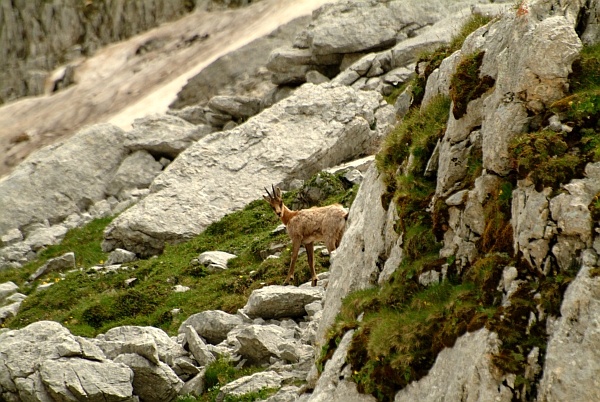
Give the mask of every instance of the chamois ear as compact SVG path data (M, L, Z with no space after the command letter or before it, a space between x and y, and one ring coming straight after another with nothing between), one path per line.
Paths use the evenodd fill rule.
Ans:
M267 196L263 196L264 199L269 203L271 202L271 198Z
M282 198L282 194L280 189L278 186L275 190L275 196L280 199Z

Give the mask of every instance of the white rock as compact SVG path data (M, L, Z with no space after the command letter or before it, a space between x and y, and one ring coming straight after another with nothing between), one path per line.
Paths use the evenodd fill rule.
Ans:
M257 392L265 388L276 389L280 387L283 379L279 374L274 371L267 371L265 372L256 373L250 376L240 378L232 382L227 384L221 388L216 398L216 402L221 402L228 396L236 396L238 397L253 392Z
M212 271L221 271L227 269L227 264L229 260L237 257L236 255L220 251L209 251L203 253L199 255L198 260L200 264L207 266L208 269Z
M302 289L292 286L268 286L253 291L243 309L246 314L252 318L260 317L264 319L288 317L300 317L306 315L305 305L322 299L323 295L322 289L317 288L311 289Z
M178 330L178 333L183 333L188 325L193 327L199 335L212 344L217 344L228 338L227 335L232 329L243 323L240 317L217 310L210 310L192 315L185 321L181 325Z

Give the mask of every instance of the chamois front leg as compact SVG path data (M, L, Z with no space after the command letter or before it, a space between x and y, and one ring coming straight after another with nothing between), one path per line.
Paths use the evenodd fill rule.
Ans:
M318 279L315 272L314 263L314 243L309 243L304 245L307 253L308 263L311 274L311 283L312 287L317 286Z
M290 266L287 277L286 278L284 282L284 284L291 284L291 281L293 281L294 275L294 270L300 246L300 242L299 240L297 241L293 241L292 252L292 257Z

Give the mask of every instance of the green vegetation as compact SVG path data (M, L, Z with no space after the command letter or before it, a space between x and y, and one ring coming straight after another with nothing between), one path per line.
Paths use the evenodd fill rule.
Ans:
M115 272L102 274L90 268L105 261L108 255L101 251L102 232L112 218L96 220L85 227L70 231L60 245L50 247L42 252L39 259L18 270L0 271L0 282L12 281L19 285L22 292L28 295L17 316L5 321L5 327L20 328L38 320L52 320L60 322L76 335L92 337L113 327L124 325L153 325L175 335L180 324L191 314L206 310L217 309L232 313L245 304L251 292L264 286L283 283L291 260L288 234L274 236L270 233L280 222L264 200L251 202L245 209L226 216L208 227L202 234L183 244L167 246L163 254L149 259L136 261ZM63 273L48 273L30 284L26 283L29 275L49 259L71 251L75 252L79 270ZM219 249L239 256L230 261L226 272L212 273L192 262L201 252ZM348 207L356 194L357 187L345 187L338 177L328 176L327 181L333 188L323 205L338 202ZM307 259L300 257L297 262L295 283L300 284L310 280ZM284 244L281 258L262 260L259 251L269 249L272 243ZM315 252L315 270L321 272L329 267L329 259ZM176 293L171 289L178 284L190 287L190 292ZM297 192L284 194L284 201L290 206ZM37 286L45 282L55 284L44 291L36 292ZM127 286L124 281L130 278L138 278L132 286ZM178 315L173 316L170 311L176 308L182 309Z
M413 89L414 103L415 107L420 105L425 93L425 87L429 76L433 71L439 67L442 61L453 53L461 48L466 38L472 33L481 27L493 20L493 17L480 14L472 14L471 16L462 27L460 32L452 39L449 45L440 46L432 52L426 52L420 55L417 61L417 66L423 62L427 63L424 71L411 82Z
M205 393L201 396L187 395L181 396L176 400L179 402L214 402L219 392L221 387L239 378L263 371L264 369L255 367L249 368L236 369L231 361L224 359L220 359L207 366L205 376ZM264 389L257 392L249 393L238 397L234 396L227 396L223 402L252 402L265 399L272 395L277 390L269 389Z
M570 77L571 94L550 106L548 115L553 114L559 115L565 124L571 128L570 132L556 132L545 130L520 135L513 140L509 148L512 164L522 178L528 175L540 187L555 187L576 177L581 177L586 163L600 161L600 44L583 48L580 59L573 64L573 72Z
M464 56L456 68L456 72L451 79L450 86L450 96L453 102L453 115L455 119L459 119L466 113L469 102L478 98L494 86L495 80L489 76L480 77L480 70L485 52L481 51L468 56Z

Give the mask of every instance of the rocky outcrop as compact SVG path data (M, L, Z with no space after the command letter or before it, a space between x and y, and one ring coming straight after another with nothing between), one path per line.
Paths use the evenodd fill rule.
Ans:
M600 298L597 291L600 280L598 276L590 276L590 269L597 266L597 253L593 248L583 251L582 266L576 278L566 291L561 308L561 315L549 328L551 335L548 344L543 377L540 383L540 390L538 394L538 400L544 402L559 401L567 399L578 400L595 400L600 398L600 389L590 384L595 384L597 380L597 373L600 372L597 341L598 337L598 328L595 322L600 306Z
M114 220L105 231L103 249L109 251L118 247L146 256L160 252L166 242L174 243L183 241L202 232L206 226L232 211L242 207L257 197L258 191L264 184L275 183L284 188L294 179L306 178L320 170L359 155L374 152L378 142L389 129L389 124L395 119L391 106L381 106L381 95L371 92L356 92L350 88L326 84L318 86L306 84L293 95L261 113L242 125L226 132L214 133L203 138L185 151L152 183L151 190L152 194ZM280 132L287 133L285 138L281 137Z
M158 25L163 22L175 19L192 10L194 2L188 2L181 0L163 0L159 1L141 0L126 2L97 1L85 3L74 0L61 0L56 2L36 1L6 4L0 16L0 25L5 28L0 35L0 104L12 100L25 96L33 96L42 94L47 80L55 68L62 64L72 62L81 57L90 55L101 46L128 38ZM67 66L62 73L62 81L72 72ZM63 86L69 82L62 82Z
M323 315L319 325L317 341L322 345L326 333L332 324L341 306L341 300L351 292L357 290L375 286L385 261L395 248L399 248L398 237L393 228L394 223L393 206L389 207L388 211L381 205L381 197L385 187L378 175L376 167L372 165L367 172L350 211L343 240L332 259L330 270L331 274L324 303ZM396 269L401 260L395 260L395 266L387 269Z
M207 122L206 113L210 112L208 105L209 100L217 95L232 96L251 96L263 99L276 88L270 81L270 74L264 69L269 55L274 49L291 44L297 31L303 28L309 21L310 17L302 17L280 27L267 36L256 40L218 59L190 80L182 89L178 95L177 100L171 104L169 113L180 117L196 124ZM266 102L269 107L274 102Z
M462 401L466 396L477 395L476 401L491 401L508 402L513 400L513 395L510 389L502 382L507 379L500 375L491 363L489 356L494 353L498 353L499 340L495 333L491 333L484 328L476 332L466 334L458 339L455 345L440 352L428 375L420 381L412 383L396 394L394 402L425 401L437 401L442 398L446 401Z

